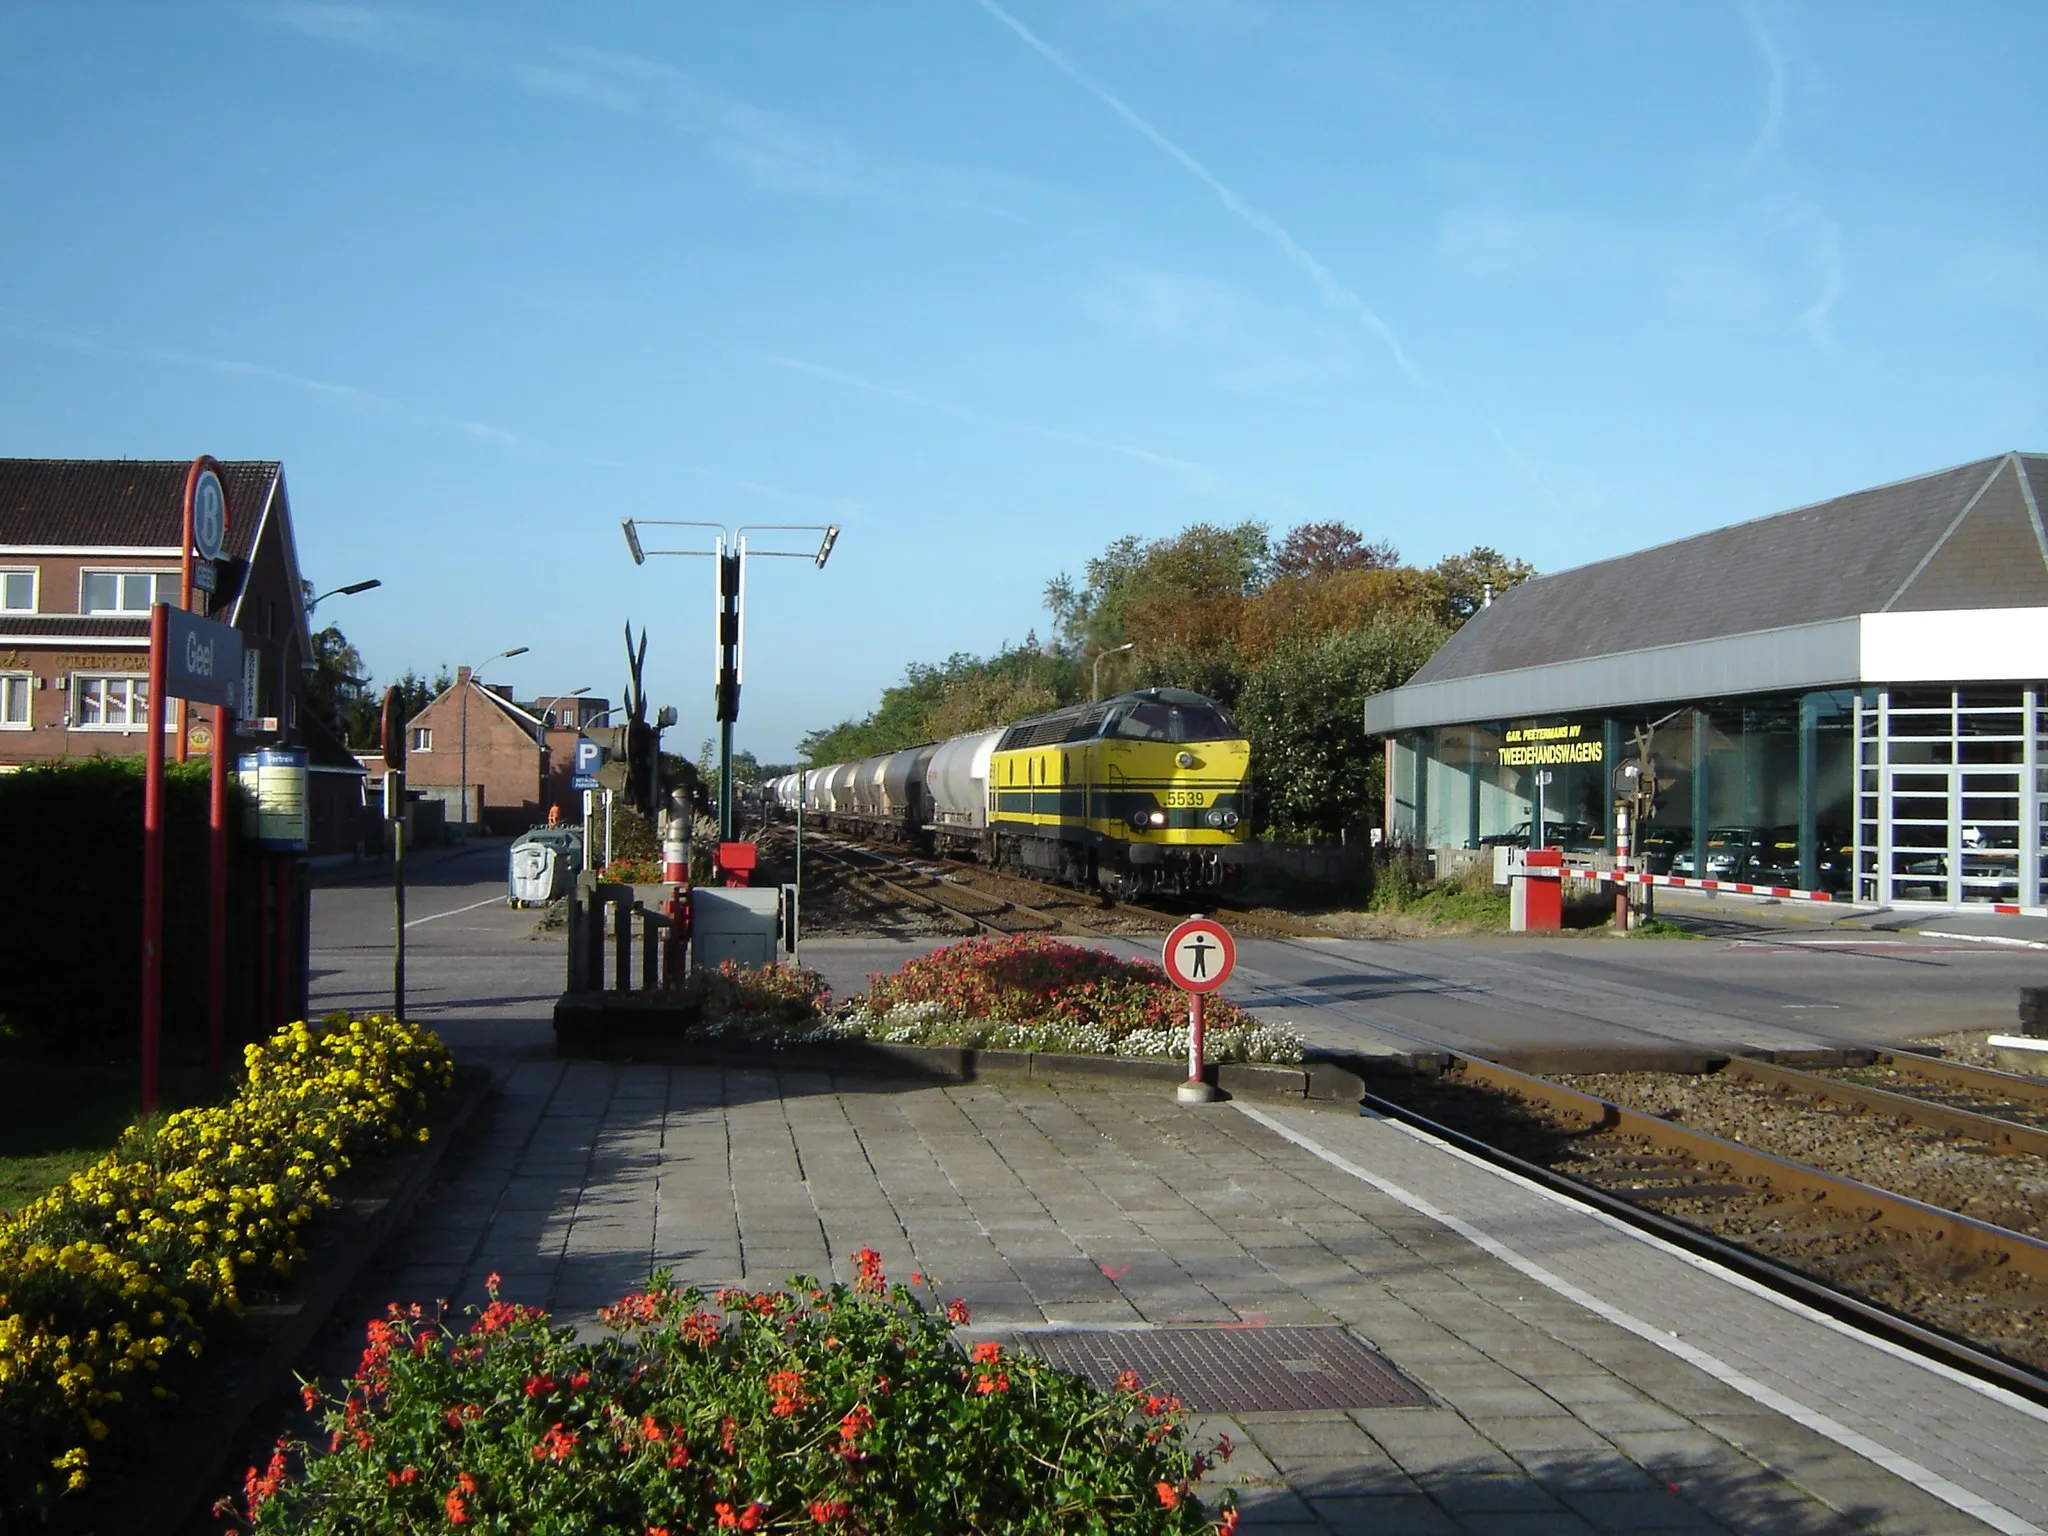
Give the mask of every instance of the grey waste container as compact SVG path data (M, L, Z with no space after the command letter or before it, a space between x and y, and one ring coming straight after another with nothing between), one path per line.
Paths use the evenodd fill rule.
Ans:
M508 900L512 906L544 905L565 896L581 867L581 836L574 829L537 828L516 838L510 850L508 874Z

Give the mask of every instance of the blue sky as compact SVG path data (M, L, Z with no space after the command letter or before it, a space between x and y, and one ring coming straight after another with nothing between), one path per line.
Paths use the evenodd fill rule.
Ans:
M1196 521L1345 519L1421 563L1484 542L1550 570L2010 448L2048 448L2048 111L2037 88L2048 7L2022 4L1378 4L1309 0L946 0L664 5L0 4L0 455L47 457L273 457L286 463L306 572L324 587L376 574L385 588L331 607L379 677L531 647L486 675L521 688L622 694L624 621L648 625L651 693L680 707L685 750L709 734L712 598L706 561L629 562L619 517L844 525L832 563L753 562L741 745L785 759L804 729L865 711L908 662L991 648L1044 626L1042 587L1125 532L1159 536Z

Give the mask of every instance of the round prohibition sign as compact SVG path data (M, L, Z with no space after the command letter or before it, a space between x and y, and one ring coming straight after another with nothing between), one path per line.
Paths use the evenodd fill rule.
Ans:
M1184 921L1170 932L1163 946L1163 963L1170 979L1183 990L1199 994L1217 990L1229 979L1236 962L1235 943L1228 931L1212 919L1198 917Z

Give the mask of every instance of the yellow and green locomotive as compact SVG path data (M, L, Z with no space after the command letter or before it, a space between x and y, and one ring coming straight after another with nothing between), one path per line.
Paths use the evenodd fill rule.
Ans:
M986 850L995 863L1047 878L1121 895L1193 891L1225 884L1248 858L1250 747L1226 710L1200 693L1156 687L1070 707L1019 722L1001 733L988 760Z

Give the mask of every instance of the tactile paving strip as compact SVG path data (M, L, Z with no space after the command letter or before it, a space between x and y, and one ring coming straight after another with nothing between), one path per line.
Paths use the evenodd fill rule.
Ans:
M1431 1400L1421 1388L1339 1326L1278 1326L1274 1327L1075 1330L1046 1329L1020 1330L1013 1336L1016 1347L1107 1388L1122 1370L1132 1370L1148 1388L1170 1392L1198 1412L1243 1412L1431 1406Z

